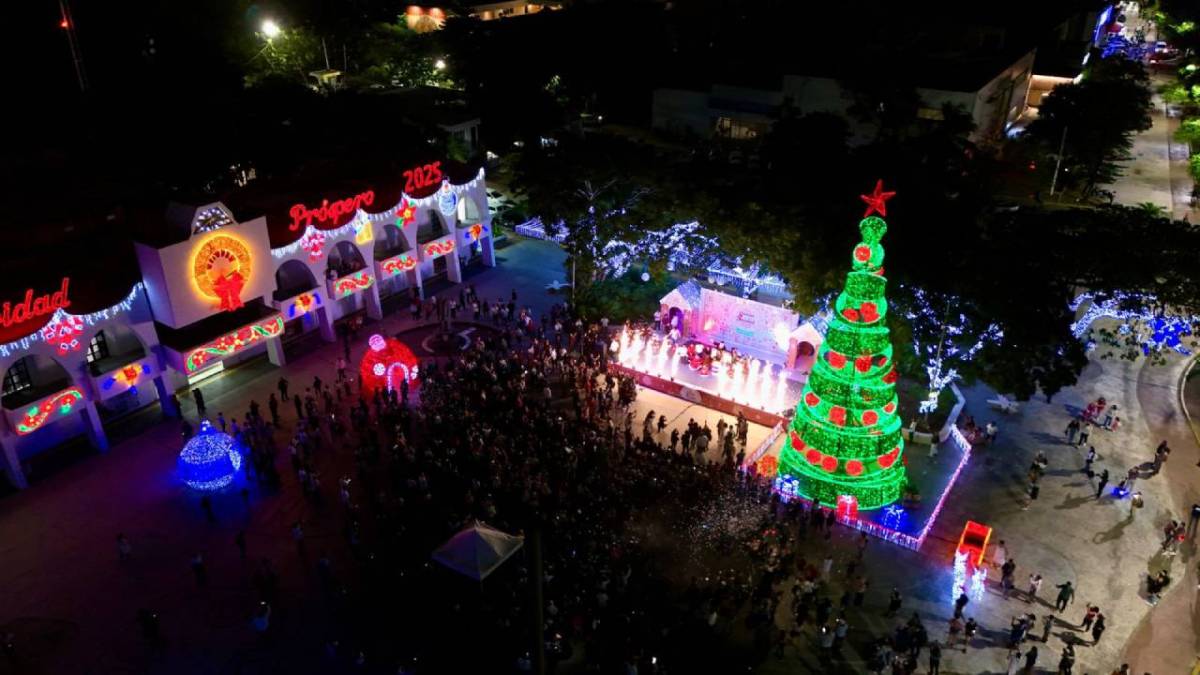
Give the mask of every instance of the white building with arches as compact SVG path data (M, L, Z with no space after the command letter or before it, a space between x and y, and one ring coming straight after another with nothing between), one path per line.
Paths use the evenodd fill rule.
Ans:
M445 168L433 161L376 185L365 184L346 194L289 194L290 207L238 219L237 210L222 202L169 206L155 235L134 244L141 279L115 304L72 315L71 287L88 281L64 277L59 287L47 285L0 299L0 371L5 372L0 427L0 468L16 488L28 486L24 465L31 456L75 439L84 439L101 452L108 448L106 424L123 414L158 403L166 416L178 416L174 395L231 366L265 354L277 367L285 363L285 341L311 333L334 342L337 323L361 316L378 321L385 308L407 308L411 298L423 299L429 282L461 284L466 267L496 265L483 169Z

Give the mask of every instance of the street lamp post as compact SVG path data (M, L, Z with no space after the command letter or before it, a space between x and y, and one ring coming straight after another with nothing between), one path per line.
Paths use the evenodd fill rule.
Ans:
M1054 195L1065 146L1065 142L1069 126L1064 126L1060 141L1055 167L1050 188L1050 196Z

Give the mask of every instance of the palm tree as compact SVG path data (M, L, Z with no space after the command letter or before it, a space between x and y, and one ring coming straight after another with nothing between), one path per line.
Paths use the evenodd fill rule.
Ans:
M1142 202L1135 205L1134 208L1139 209L1147 215L1152 217L1161 218L1165 218L1169 216L1166 208L1152 202Z

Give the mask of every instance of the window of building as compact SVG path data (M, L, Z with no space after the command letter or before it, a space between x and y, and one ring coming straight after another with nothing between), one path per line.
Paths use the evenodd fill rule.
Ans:
M722 137L728 138L734 140L751 140L759 137L759 130L757 126L727 117L719 117L717 121L717 134Z
M27 389L31 389L32 385L27 368L26 359L23 358L14 363L7 371L4 377L2 393L5 396Z
M944 120L944 114L943 110L939 108L922 107L917 110L917 117L920 119L940 121Z
M110 355L104 332L100 330L92 339L89 344L86 357L89 364L108 357Z

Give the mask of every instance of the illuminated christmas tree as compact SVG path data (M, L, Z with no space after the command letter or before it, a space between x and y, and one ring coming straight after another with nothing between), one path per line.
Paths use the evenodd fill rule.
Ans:
M860 510L876 509L899 500L906 481L901 433L895 390L897 378L886 321L887 309L881 240L886 230L886 200L895 194L884 191L879 180L872 195L861 196L868 206L859 227L863 238L852 251L852 268L836 301L834 312L786 438L778 471L781 478L794 481L795 493L832 507L841 496L854 497Z

